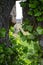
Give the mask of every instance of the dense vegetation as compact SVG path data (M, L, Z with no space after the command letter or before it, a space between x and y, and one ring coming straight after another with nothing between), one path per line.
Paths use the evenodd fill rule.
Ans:
M42 53L41 49L39 45L39 42L35 40L35 41L29 39L29 36L27 37L23 36L22 33L19 32L17 37L15 38L13 33L14 31L13 27L11 27L9 31L9 38L11 45L10 47L6 47L3 42L1 45L0 43L0 65L8 65L6 64L11 65L38 65L40 63L41 59ZM5 33L5 31L4 27L1 31L1 32L2 37ZM29 33L30 36L31 34ZM32 37L30 37L30 38L31 38Z
M43 57L42 59L43 55L43 51L42 48L39 43L39 36L42 35L43 35L43 30L42 26L39 25L39 23L43 21L43 17L42 19L43 15L43 0L37 0L39 1L35 0L31 1L33 0L27 0L27 2L21 2L21 6L25 7L23 8L28 7L27 15L33 17L34 21L31 20L30 22L30 19L26 18L23 23L23 27L24 31L28 31L28 35L26 36L25 36L20 32L22 31L19 32L17 37L15 38L14 32L14 28L12 27L10 27L9 32L9 40L11 44L11 46L10 47L6 47L5 44L5 43L0 44L0 65L43 65L42 62L43 64ZM3 28L1 30L0 28L1 32L0 30L0 36L2 37L6 36L5 35L6 30Z

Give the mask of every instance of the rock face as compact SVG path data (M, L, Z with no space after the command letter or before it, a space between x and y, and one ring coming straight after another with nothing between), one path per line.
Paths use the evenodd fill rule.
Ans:
M0 44L2 40L2 43L6 43L7 46L9 46L9 34L8 36L9 28L9 23L10 17L10 13L14 5L16 0L0 0L0 28L4 27L6 31L5 38L1 38L0 36ZM1 31L0 30L0 32L1 32Z
M10 12L11 12L13 7L15 3L15 0L0 0L0 24L1 28L3 25L6 29L8 25L9 27L8 20L9 22L11 15L10 17ZM14 12L14 14L15 14L15 13Z
M43 34L40 38L40 45L42 48L43 50Z
M11 22L15 24L16 22L16 4L15 4L12 9L10 14L11 16Z

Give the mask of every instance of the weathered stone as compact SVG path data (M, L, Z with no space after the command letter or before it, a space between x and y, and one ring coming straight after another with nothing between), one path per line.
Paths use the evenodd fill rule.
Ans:
M40 45L43 49L43 35L41 36L39 42L40 40Z
M9 34L8 36L9 30L9 23L10 17L10 13L14 5L16 0L0 0L0 28L3 28L3 26L6 30L5 38L1 38L0 36L0 43L6 43L7 46L9 43ZM0 30L0 32L1 32L1 31Z
M16 22L16 4L15 4L12 9L10 14L11 16L11 22L15 24Z

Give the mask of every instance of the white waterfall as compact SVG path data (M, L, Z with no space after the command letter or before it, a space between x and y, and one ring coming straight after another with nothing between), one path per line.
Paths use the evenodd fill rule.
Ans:
M22 23L23 16L22 11L22 7L20 5L20 1L16 1L16 22Z

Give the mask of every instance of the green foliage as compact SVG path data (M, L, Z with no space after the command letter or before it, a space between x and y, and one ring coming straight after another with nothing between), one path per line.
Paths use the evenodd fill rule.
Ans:
M0 37L5 37L6 30L3 28L1 28L0 31Z
M43 34L43 27L42 29L39 25L37 28L38 29L36 29L39 35Z
M37 17L37 20L38 22L43 21L43 17Z
M39 46L40 43L39 43L39 40L38 40L40 38L38 37L39 35L43 35L43 28L41 27L40 26L42 26L43 24L42 25L40 24L40 26L38 25L39 24L39 22L43 22L43 0L27 0L26 2L23 2L25 7L22 6L24 9L28 9L28 10L26 10L26 13L25 14L29 16L27 18L25 18L24 22L23 22L23 28L25 31L28 31L30 34L27 36L22 37L22 35L20 36L23 38L22 40L24 39L27 40L28 44L27 46L29 46L30 48L28 52L30 53L30 55L28 54L29 55L29 60L31 58L31 59L34 62L29 65L38 65L38 64L40 65L41 64L43 65L40 61L41 61L41 54L43 55L43 53L40 53L40 51L38 51L39 47L41 47ZM37 52L35 53L35 48L37 49ZM39 59L38 55L40 56L40 60ZM37 43L38 43L38 47L37 47ZM35 44L35 47L34 47L34 44ZM39 52L39 54L36 53ZM25 3L27 4L25 5ZM31 17L29 18L29 17ZM32 55L32 54L34 54ZM36 55L36 57L35 56ZM34 57L32 58L32 57ZM25 11L25 10L24 10ZM30 44L30 45L29 45ZM34 51L33 50L34 50ZM35 54L34 53L35 53ZM40 63L39 62L40 62ZM28 64L27 65L28 65Z
M43 15L43 0L27 0L26 2L23 2L21 3L22 4L22 7L26 6L25 7L28 7L28 12L27 13L28 15L31 15L31 16L33 15L34 17L36 17L36 20L40 22L40 21L43 21L42 17L43 18L42 14ZM38 17L42 16L41 17L39 21L39 18ZM24 4L24 5L23 4ZM37 18L38 18L38 19Z
M20 2L20 3L22 7L26 7L26 3L22 2Z
M24 20L23 24L22 28L23 26L23 30L28 32L30 34L26 36L25 36L20 32L19 31L18 36L15 37L14 33L14 29L12 26L9 30L9 40L11 44L11 46L10 47L6 47L3 42L1 45L0 43L0 65L43 65L41 60L43 60L42 55L43 57L43 52L39 44L38 36L43 34L43 28L39 26L36 27L35 25L37 20L37 22L43 21L43 15L42 17L43 13L43 0L28 0L25 2L21 2L21 6L25 8L26 7L28 7L28 11L27 14L32 17L33 15L35 19L35 21L30 21L30 19L28 19L28 18ZM7 31L3 28L1 29L0 30L0 37L5 37L5 32ZM35 22L35 23L34 24L34 22Z
M12 46L7 48L4 44L4 43L0 45L0 65L7 65L5 64L12 65L34 65L32 64L37 65L38 65L40 61L39 62L39 57L40 55L40 59L42 55L41 53L41 49L39 45L39 43L40 42L31 40L28 38L29 36L26 38L27 37L23 35L19 32L18 36L15 38L13 32L12 33L13 27L11 27L9 31L9 38L10 42L12 45ZM31 35L31 34L30 33L30 35ZM28 39L28 40L27 41L27 39ZM29 40L31 41L28 41Z
M39 22L43 22L43 0L26 0L26 2L21 2L24 3L24 5L25 7L22 6L24 9L27 8L28 10L25 14L27 14L28 16L27 18L26 17L23 24L23 28L25 31L28 31L31 32L32 35L31 35L31 37L29 36L29 38L32 38L33 36L34 38L38 36L43 34L43 29L41 29L42 27L39 27L42 26L43 24L42 25L40 24L40 26L38 25L39 24ZM30 19L28 17L30 16ZM27 3L25 4L25 3ZM35 31L35 33L34 32ZM34 36L35 36L35 37Z

